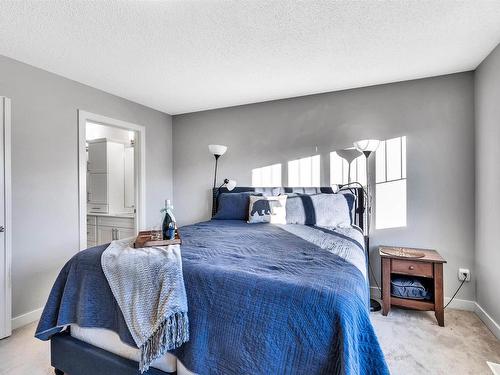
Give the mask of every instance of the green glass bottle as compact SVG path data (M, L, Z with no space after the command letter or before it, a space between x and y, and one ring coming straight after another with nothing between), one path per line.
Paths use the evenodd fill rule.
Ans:
M162 234L163 240L167 240L170 239L169 229L172 223L175 228L175 218L173 212L173 207L170 202L170 200L166 200L165 203L165 208L161 210L164 212L164 216L162 226Z

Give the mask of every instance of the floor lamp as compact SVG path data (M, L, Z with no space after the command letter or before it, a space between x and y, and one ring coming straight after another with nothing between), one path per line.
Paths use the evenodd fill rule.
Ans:
M365 155L366 161L366 191L367 199L366 197L367 217L367 227L366 225L367 233L366 244L368 263L368 267L370 262L369 249L369 242L371 219L372 197L370 187L369 162L369 158L372 153L377 150L380 140L368 139L354 142L354 146L357 150ZM379 302L373 299L370 299L370 311L377 311L381 310L381 306Z
M236 181L225 178L222 184L216 189L217 181L217 176L218 160L227 150L227 146L221 145L208 145L209 152L214 155L215 159L215 165L213 185L212 194L212 216L214 216L216 212L216 202L219 192L222 187L226 187L228 191L232 191L236 186Z

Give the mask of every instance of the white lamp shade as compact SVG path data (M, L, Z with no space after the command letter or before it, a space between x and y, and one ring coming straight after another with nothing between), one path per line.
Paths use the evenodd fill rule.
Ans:
M210 145L208 146L210 153L212 153L214 155L220 156L224 154L227 150L227 146L221 145Z
M349 164L353 161L358 157L362 155L360 151L355 148L350 148L348 149L347 149L336 151L337 155L348 162Z
M372 152L376 151L378 147L380 142L379 140L371 139L364 139L366 140L362 140L354 142L354 146L358 151L363 152Z
M236 187L237 183L235 180L229 180L229 181L226 185L227 190L231 191Z

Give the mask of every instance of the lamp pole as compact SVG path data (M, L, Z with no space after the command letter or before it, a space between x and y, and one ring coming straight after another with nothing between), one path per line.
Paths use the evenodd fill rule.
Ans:
M371 191L370 187L369 168L369 158L372 152L373 151L362 151L365 156L366 160L365 164L366 172L366 180L367 202L367 230L368 240L369 238L370 233L371 213Z
M372 199L370 186L369 165L369 158L372 152L367 150L362 152L364 153L366 160L365 164L366 166L366 183L367 205L367 235L366 239L367 259L368 265L371 269L370 262L370 245L369 240L371 223L372 205ZM381 311L381 304L373 298L370 298L370 311Z
M369 163L369 158L372 152L377 150L379 145L380 141L375 139L367 139L354 142L354 145L356 149L364 154L366 160L365 164L366 168L366 203L367 215L366 236L365 240L368 278L369 280L369 271L371 270L373 275L370 263L370 247L369 241L371 221L371 191L370 186ZM379 302L371 298L370 299L370 311L377 311L381 310L381 306ZM375 275L372 276L375 278Z
M218 160L221 155L214 154L215 160L215 168L214 175L213 188L217 187L216 186L217 176Z

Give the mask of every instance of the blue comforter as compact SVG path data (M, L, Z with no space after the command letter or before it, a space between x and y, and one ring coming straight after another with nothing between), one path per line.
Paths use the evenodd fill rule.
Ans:
M368 289L363 267L358 264L363 252L360 233L355 230L325 229L302 226L278 226L266 224L247 224L242 221L210 221L181 228L184 279L188 298L190 326L190 341L173 352L189 370L203 374L389 374L387 366L371 324L367 305ZM102 271L100 257L106 246L100 246L78 253L66 264L56 281L44 310L36 335L39 339L48 339L68 324L77 324L82 327L97 327L110 329L118 333L123 341L135 346Z

